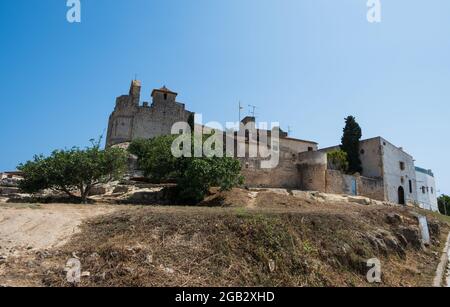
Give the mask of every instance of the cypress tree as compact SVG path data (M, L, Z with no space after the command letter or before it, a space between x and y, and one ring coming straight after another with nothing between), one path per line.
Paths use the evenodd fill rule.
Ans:
M354 116L348 116L345 120L346 125L343 131L343 135L341 141L342 142L341 147L342 150L347 153L349 165L348 172L351 174L358 173L362 173L362 168L361 161L359 155L359 145L362 134L361 128L357 122Z

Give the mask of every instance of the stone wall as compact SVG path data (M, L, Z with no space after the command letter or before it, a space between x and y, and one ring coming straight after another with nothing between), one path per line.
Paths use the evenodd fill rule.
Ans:
M358 195L364 196L368 197L372 199L383 201L385 200L384 187L384 183L382 179L376 179L364 177L360 176L362 177L358 177L357 185L358 189Z
M339 171L335 170L326 170L326 192L329 193L336 194L357 195L357 190L355 194L352 189L353 181L356 186L357 178L354 176L344 174Z
M242 174L245 179L245 185L250 187L265 188L278 188L297 189L300 185L300 176L296 164L286 160L280 162L276 168L270 169L262 169L260 166L262 160L256 159L250 159L240 159L242 164Z
M383 201L384 199L384 185L382 179L367 178L367 177L349 175L341 173L340 171L332 170L326 170L326 193L352 195L364 196L373 199ZM355 186L356 192L354 189Z

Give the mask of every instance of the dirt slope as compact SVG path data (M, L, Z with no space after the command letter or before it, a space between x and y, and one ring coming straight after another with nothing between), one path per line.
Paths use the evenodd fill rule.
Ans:
M80 259L83 271L88 271L90 276L82 279L81 286L431 286L443 241L448 231L448 226L430 217L433 244L425 248L421 245L417 221L412 212L405 208L336 203L318 203L269 192L248 195L250 206L241 198L241 205L223 208L199 207L151 207L127 210L94 219L82 226L82 231L56 253L48 256L45 260L52 264L41 278L46 286L68 286L63 269L65 262L75 254ZM382 284L369 284L366 279L366 260L377 257L382 263ZM234 198L233 203L239 203L235 192L220 196L220 204L230 206L230 198ZM241 196L245 198L246 192L241 190Z
M65 266L69 258L79 258L85 276L79 286L431 286L444 240L450 228L446 223L429 216L433 243L425 248L421 243L415 211L407 208L336 202L321 202L295 197L284 191L249 191L237 189L231 192L212 195L200 207L155 207L51 205L0 205L0 256L6 255L8 259L0 259L0 285L17 286L71 286L66 280ZM379 258L382 265L382 284L369 284L366 279L367 259Z

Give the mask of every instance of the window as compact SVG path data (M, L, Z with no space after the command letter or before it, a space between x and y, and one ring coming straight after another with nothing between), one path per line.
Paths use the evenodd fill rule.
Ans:
M413 181L409 180L409 191L411 195L413 192L412 182Z
M434 190L432 186L430 189L431 189L431 194L434 194Z
M401 183L403 186L404 182L404 177L401 177Z
M168 95L166 94L168 93L164 93L164 100L167 100Z
M422 193L425 194L426 193L426 189L423 185L422 187L421 190L422 188Z
M405 163L404 162L400 162L400 168L402 171L405 170Z
M365 150L363 149L362 148L360 152L362 156L363 155L365 154Z
M308 147L308 151L311 152L314 150L313 147Z

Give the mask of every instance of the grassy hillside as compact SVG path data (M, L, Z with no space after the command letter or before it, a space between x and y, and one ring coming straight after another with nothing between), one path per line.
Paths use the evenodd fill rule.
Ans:
M128 209L92 220L82 226L82 231L58 252L51 255L47 261L54 264L43 279L46 286L68 286L63 268L66 261L75 255L80 258L83 271L88 271L91 275L82 279L81 286L373 286L366 281L366 260L376 257L382 261L382 283L374 286L431 286L444 238L448 232L448 226L435 218L431 218L433 244L424 249L419 242L417 221L410 210L394 207L333 203L317 203L267 192L259 193L251 206L246 206L250 199L244 199L247 192L240 190L219 196L220 203L229 207L143 207Z

